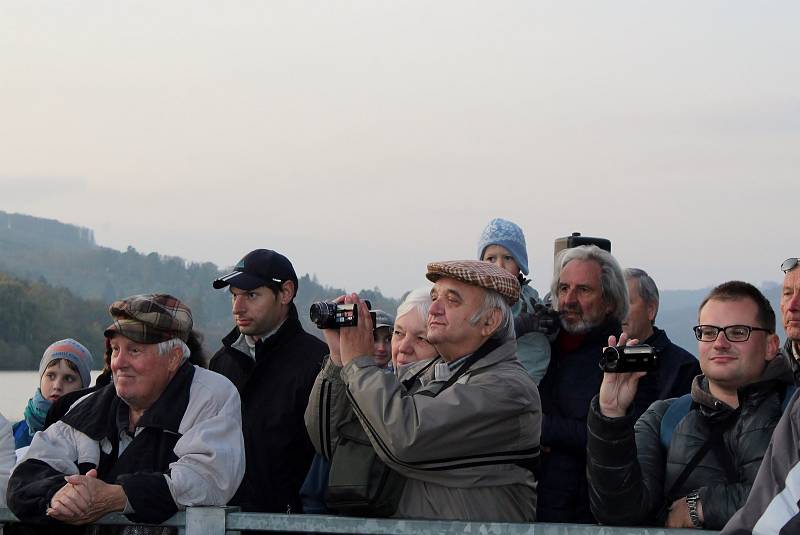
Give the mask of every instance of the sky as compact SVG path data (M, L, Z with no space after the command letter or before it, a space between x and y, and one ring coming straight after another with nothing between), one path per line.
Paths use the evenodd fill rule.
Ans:
M354 290L377 287L393 298L422 285L427 261L476 257L480 230L494 217L510 218L525 230L534 287L543 290L551 280L554 239L575 232L609 238L621 265L645 268L663 289L702 288L735 278L755 282L781 280L780 262L800 254L795 237L800 161L800 3L789 1L552 2L384 1L73 1L51 2L14 0L0 4L0 210L44 217L94 229L97 244L231 266L249 250L262 247L280 251L292 260L298 273L314 273L323 284Z

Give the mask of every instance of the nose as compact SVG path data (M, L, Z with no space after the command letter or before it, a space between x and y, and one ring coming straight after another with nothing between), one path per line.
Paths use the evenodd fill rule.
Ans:
M788 300L787 305L788 310L795 311L800 310L800 290L793 292L790 296Z
M235 295L232 299L232 310L234 314L240 313L245 310L244 304L244 300L243 295Z
M405 354L411 354L413 351L413 343L410 335L406 335L401 341L398 347L398 352Z
M718 333L717 339L713 343L713 347L716 349L726 349L730 347L731 343L728 339L723 330Z
M444 305L440 303L438 299L434 300L429 308L429 316L438 316L443 313Z

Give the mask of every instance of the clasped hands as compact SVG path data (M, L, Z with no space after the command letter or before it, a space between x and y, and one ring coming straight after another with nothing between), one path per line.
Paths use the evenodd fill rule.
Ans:
M46 513L51 518L75 525L91 523L110 512L124 510L127 500L123 488L119 485L109 484L97 478L97 471L93 468L84 475L75 475L65 476L66 484L53 495Z

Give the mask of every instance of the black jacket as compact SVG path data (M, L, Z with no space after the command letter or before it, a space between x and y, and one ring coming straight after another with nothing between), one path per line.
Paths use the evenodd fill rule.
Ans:
M592 510L600 522L617 525L664 525L666 505L696 489L699 493L707 529L721 529L727 520L744 504L774 430L782 414L782 404L792 377L784 360L777 357L769 363L760 381L739 389L740 414L710 394L706 378L698 375L692 387L693 408L675 426L667 450L661 444L661 419L675 399L655 402L637 421L632 413L620 418L607 418L601 415L595 398L589 415L588 474L591 484ZM737 477L734 483L729 482L722 465L713 451L709 451L680 487L670 496L665 496L690 460L711 434L710 426L732 414L736 421L722 434L725 449L729 452Z
M328 351L325 343L302 329L293 303L287 318L276 333L256 345L255 359L232 346L240 336L239 328L234 328L223 340L223 346L210 361L209 369L222 374L232 381L239 391L242 403L242 423L246 454L246 471L243 482L231 502L246 511L285 513L302 511L299 491L310 466L314 451L305 429L304 413L314 381L321 368L322 358Z
M692 383L695 377L701 373L698 359L687 351L671 342L664 331L654 326L654 332L648 339L642 342L659 350L659 366L657 370L642 378L639 382L636 401L636 417L640 415L656 400L667 399L681 396L690 392Z
M539 386L543 416L541 440L542 451L541 462L537 471L538 487L537 522L595 523L590 510L586 474L586 419L591 399L598 393L602 378L602 372L599 366L602 348L607 346L609 335L619 336L622 330L619 322L608 321L579 339L562 331L552 344L550 362L546 373Z

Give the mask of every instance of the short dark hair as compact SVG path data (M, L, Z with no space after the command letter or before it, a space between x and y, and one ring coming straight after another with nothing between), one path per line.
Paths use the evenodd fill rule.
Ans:
M48 369L56 365L60 361L64 361L71 371L80 374L80 370L79 370L77 365L71 361L67 359L61 358L55 358L48 363L45 368Z
M776 328L776 318L775 313L770 303L762 293L761 291L751 284L743 281L729 281L719 285L712 289L702 302L698 310L698 315L709 300L730 301L746 299L750 299L757 304L757 311L756 320L760 323L762 328L768 329L769 333L774 333Z

